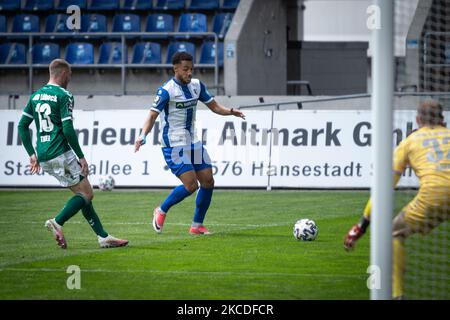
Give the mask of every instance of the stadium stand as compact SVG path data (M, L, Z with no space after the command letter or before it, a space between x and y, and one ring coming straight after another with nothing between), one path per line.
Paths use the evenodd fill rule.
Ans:
M71 32L71 31L67 26L66 22L68 17L66 14L53 14L48 16L47 16L45 24L45 29L44 29L46 33L61 32Z
M94 39L98 38L98 37L94 35L95 33L102 32L107 32L107 20L105 15L99 14L86 14L81 16L81 27L80 32L83 33L93 33L92 37L91 35L87 36L82 36L82 38L87 39Z
M39 44L35 44L32 49L32 60L33 64L50 64L51 61L55 59L60 58L60 48L58 44L52 43L41 43Z
M115 15L113 19L113 23L112 32L140 32L140 18L138 15L134 14L117 14L119 15ZM109 38L113 39L116 39L115 35L114 36Z
M121 64L122 62L122 44L119 42L108 42L106 43L102 43L100 47L99 54L98 64ZM124 60L126 64L127 62L128 53L127 55L127 49L125 47L125 51Z
M2 15L0 15L0 32L6 32L7 30L7 25L6 16Z
M213 19L213 23L212 31L216 33L218 35L219 39L224 39L227 32L231 24L231 22L233 18L233 14L231 13L220 13L216 15L215 15Z
M236 10L238 6L240 1L238 0L223 0L222 7L222 9L229 10Z
M184 10L185 8L185 0L157 0L157 2L155 8L159 10Z
M40 20L38 16L31 14L21 14L14 16L13 21L12 32L20 33L21 32L40 32Z
M46 11L50 11L54 9L54 1L52 0L27 0L24 7L23 6L23 10L28 11L37 11L41 12Z
M125 0L122 7L122 10L139 11L144 10L148 10L152 9L153 5L153 1L145 0Z
M77 43L70 43L66 48L65 59L71 64L76 64L74 65L81 64L81 65L88 64L94 64L94 48L92 44L88 43L79 42Z
M172 57L175 52L180 51L187 52L193 56L194 60L194 62L196 61L195 56L196 58L196 51L195 46L193 43L180 41L178 42L171 42L168 47L167 52L166 63L170 65Z
M223 49L223 42L218 42L218 50L216 50L216 46L214 42L212 41L205 41L201 46L199 64L215 64L215 56L217 51L218 53L218 61L219 67L222 67L224 62L223 63L224 58Z
M218 10L220 6L219 0L191 0L189 8L191 10Z
M7 43L5 44L1 44L0 47L0 64L3 64L7 65L12 64L26 64L26 48L24 44L16 43Z
M0 12L4 12L9 11L7 12L12 12L20 10L21 6L21 0L0 0Z
M136 43L133 49L132 64L161 64L161 46L159 43L151 42L139 42L141 43Z
M174 19L172 15L164 13L158 13L156 14L150 14L147 18L146 26L145 28L145 32L173 32L174 30ZM154 36L156 37L165 38L165 36Z
M112 11L119 10L120 6L120 1L118 0L92 0L90 7L89 5L89 10L96 11Z
M57 10L61 10L66 11L67 8L71 5L75 5L79 7L80 7L81 10L83 10L87 9L87 0L60 0L58 6L57 5Z

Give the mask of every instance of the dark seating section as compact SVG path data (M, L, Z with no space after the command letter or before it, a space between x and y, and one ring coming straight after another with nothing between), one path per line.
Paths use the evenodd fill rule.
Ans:
M223 42L218 42L218 48L216 48L215 42L211 41L205 41L201 46L199 64L215 64L215 58L217 51L218 53L218 63L219 67L222 67L223 65L224 56L223 51Z
M94 46L90 43L79 42L77 43L70 43L66 48L65 59L71 64L79 64L83 65L88 64L94 64Z
M220 5L220 4L219 0L191 0L189 9L192 10L215 10L219 9Z
M185 9L186 1L184 0L157 0L155 8L161 10L181 10Z
M0 13L7 12L16 12L20 10L21 8L21 0L0 0Z
M218 35L219 39L223 40L231 24L231 22L233 18L233 14L231 13L219 13L213 17L213 20L212 25L213 23L212 31L216 33Z
M175 41L177 42L173 42L169 43L167 51L166 62L168 64L172 63L172 57L175 52L180 51L186 52L192 55L195 62L196 60L196 54L195 45L194 44L190 42L180 41Z
M24 44L16 43L7 43L5 44L0 44L0 64L6 65L17 64L26 64L26 48Z
M100 45L98 64L121 64L122 62L122 46L121 42L107 42ZM127 63L127 53L124 56L124 62ZM125 51L127 52L127 50L125 46Z
M120 0L91 0L91 3L89 9L95 11L105 10L106 11L114 11L119 10L120 4Z
M13 21L12 32L40 32L40 20L38 16L31 14L21 14L14 16Z
M32 64L47 64L55 58L64 57L70 64L79 65L98 64L122 64L122 59L128 64L170 64L172 56L176 51L186 51L193 54L195 64L215 64L215 54L218 54L219 66L223 67L223 41L232 21L239 0L21 0L0 0L0 33L8 33L0 38L0 64L28 64L27 57L28 36L18 33L40 33L41 35L33 37ZM66 9L72 5L80 6L81 11L81 27L80 31L68 29L67 21L71 13L67 14ZM161 33L180 32L193 33L187 36L178 36L163 34L155 35L127 36L124 49L117 33L126 32L157 32ZM194 34L202 32L213 32L217 34L219 41L216 45L212 38ZM75 32L86 33L90 35L71 35ZM46 33L61 33L61 35L46 35ZM128 52L132 53L129 60ZM96 33L110 33L108 35Z
M54 9L54 1L52 0L27 0L25 3L23 10L28 11L49 11L53 9Z
M208 32L207 28L208 28L206 15L201 13L185 13L180 16L178 31L179 32Z
M151 42L139 42L134 45L131 64L162 64L161 57L161 46L159 43Z
M2 15L0 15L0 32L6 32L7 29L6 16Z
M152 1L146 0L125 0L122 6L122 10L131 11L135 11L148 10L152 9L153 5Z
M66 11L69 6L74 5L78 6L81 10L87 10L88 0L60 0L58 5L56 9Z
M45 26L45 33L62 32L71 32L71 31L67 26L66 22L68 17L66 14L51 14L53 15L49 15L46 19Z
M34 64L50 64L51 61L55 59L60 58L60 48L58 44L52 43L42 43L38 44L35 44L32 49L32 59Z

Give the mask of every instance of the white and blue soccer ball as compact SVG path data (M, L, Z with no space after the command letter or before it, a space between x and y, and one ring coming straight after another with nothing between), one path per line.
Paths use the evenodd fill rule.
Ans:
M115 181L113 177L110 175L106 175L104 176L100 176L98 182L98 186L100 190L105 191L112 191L115 185Z
M296 222L293 229L293 232L295 239L303 241L312 241L316 239L318 235L319 230L316 224L313 220L309 219L301 219Z

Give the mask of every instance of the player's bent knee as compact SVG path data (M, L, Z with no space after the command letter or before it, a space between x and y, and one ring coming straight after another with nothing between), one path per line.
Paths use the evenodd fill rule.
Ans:
M197 191L199 187L198 188L198 184L197 181L194 181L190 183L186 186L185 184L185 187L191 194Z

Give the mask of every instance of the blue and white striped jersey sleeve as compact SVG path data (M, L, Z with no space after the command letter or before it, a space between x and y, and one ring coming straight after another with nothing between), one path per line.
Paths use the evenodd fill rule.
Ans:
M202 102L206 104L211 102L213 99L213 98L209 92L204 84L200 81L200 91L199 100Z
M170 100L170 96L167 90L160 88L159 90L158 88L157 94L154 100L152 105L151 110L155 111L159 113L163 111L164 109L168 104Z

